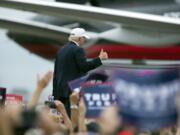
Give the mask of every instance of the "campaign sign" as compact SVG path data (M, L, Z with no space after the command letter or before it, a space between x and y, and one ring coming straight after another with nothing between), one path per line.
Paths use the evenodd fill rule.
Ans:
M5 104L6 94L6 88L0 87L0 105L4 105Z
M11 94L6 94L6 99L5 103L6 105L9 104L23 104L23 96L19 95Z
M86 83L82 85L82 95L83 95L87 110L86 115L87 118L97 118L101 112L104 108L113 104L116 102L116 96L111 84L112 83L101 83L103 84L94 83L96 84Z
M102 82L102 83L107 81L108 77L106 74L102 73L95 73L97 72L89 74L86 80L86 82L89 81L95 81L95 83L97 83Z
M175 100L177 95L180 90L180 81L179 68L174 67L170 68L160 67L162 68L152 68L143 67L139 68L120 68L115 70L115 77L113 83L114 88L117 95L118 105L120 109L120 114L125 124L131 124L136 126L142 130L157 130L163 127L171 126L177 122L177 110Z
M79 78L74 80L70 81L68 84L70 88L73 92L79 92L80 90L81 84L85 82L87 78L87 76L83 76Z
M87 82L91 82L96 83L97 82L98 84L99 81L104 82L108 79L108 76L104 74L98 73L91 73L91 74L84 76L81 77L77 79L70 81L68 84L70 88L73 92L79 92L81 87L81 84Z

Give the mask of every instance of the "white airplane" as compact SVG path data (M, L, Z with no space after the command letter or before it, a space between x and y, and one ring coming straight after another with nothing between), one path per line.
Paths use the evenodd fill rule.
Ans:
M60 25L55 25L41 21L29 20L23 20L16 18L10 18L6 16L0 16L0 27L8 29L11 33L8 35L18 41L18 36L13 36L19 34L19 37L23 37L23 35L32 36L37 41L37 37L52 40L54 44L58 42L60 46L64 44L67 40L68 35L72 28L77 26L81 26L81 24L88 24L87 29L89 25L94 26L104 27L104 30L97 32L89 30L88 33L92 38L86 45L88 56L92 57L96 55L100 48L105 48L110 54L110 58L117 58L140 59L179 59L180 57L178 54L180 50L179 46L175 46L180 42L180 19L176 18L172 18L165 16L155 15L143 13L139 13L131 11L127 11L97 7L95 7L84 5L71 4L60 2L48 2L40 0L36 1L25 0L2 0L0 3L1 7L11 8L25 11L29 11L46 15L55 17L59 19ZM40 55L46 57L45 54L39 54L42 52L34 52ZM159 47L149 49L144 47ZM53 55L48 59L53 59L55 55ZM169 51L169 55L164 55L165 51L167 54ZM131 55L133 52L137 52L135 54ZM25 44L24 47L29 49ZM160 54L162 56L156 56Z

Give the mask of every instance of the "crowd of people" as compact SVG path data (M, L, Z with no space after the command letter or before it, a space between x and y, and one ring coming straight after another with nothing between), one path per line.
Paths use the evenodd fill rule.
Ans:
M69 117L67 113L63 103L58 100L51 101L55 104L55 107L51 108L52 107L44 104L37 104L41 94L50 81L53 75L52 72L47 72L42 78L38 78L36 88L30 100L26 105L20 104L8 104L1 106L0 111L0 135L73 135L77 134L78 135L85 134L108 135L134 135L138 134L145 135L145 134L168 135L179 134L179 129L176 127L171 127L163 129L159 131L153 132L142 132L132 126L124 126L122 122L118 113L118 109L116 105L112 106L106 108L97 119L86 119L85 115L86 113L86 106L83 100L77 92L73 92L70 96L71 110L71 116Z
M71 108L71 116L69 117L67 113L63 103L61 101L57 100L52 101L55 105L54 109L47 105L39 105L38 102L41 94L50 81L53 75L52 72L47 72L43 77L38 79L36 88L30 100L27 105L19 104L8 104L1 106L0 113L0 135L25 135L25 134L29 135L36 134L40 135L43 134L47 135L62 134L84 134L88 133L111 134L116 132L120 124L118 119L118 115L115 107L111 107L106 110L102 114L99 119L93 120L87 120L85 117L86 111L86 107L82 98L80 98L79 93L75 92L71 94L70 98Z

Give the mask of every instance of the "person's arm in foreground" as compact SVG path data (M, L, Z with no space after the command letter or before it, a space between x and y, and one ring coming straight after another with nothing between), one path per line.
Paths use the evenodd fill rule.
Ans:
M87 132L87 128L85 122L86 108L83 98L81 98L79 104L79 132Z
M50 71L48 72L41 78L40 79L38 75L37 80L37 85L35 90L27 106L27 108L31 108L35 107L38 101L41 94L44 89L49 83L52 77L52 72Z
M71 116L73 131L77 126L78 128L78 124L79 110L78 106L79 102L79 93L75 92L73 92L70 97L71 109Z

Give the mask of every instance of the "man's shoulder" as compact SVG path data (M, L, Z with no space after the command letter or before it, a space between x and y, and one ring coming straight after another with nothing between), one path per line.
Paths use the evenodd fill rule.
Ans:
M76 48L75 44L74 46L73 43L69 42L67 43L63 46L61 47L60 51L63 51L69 49Z
M72 54L77 52L78 50L82 49L82 48L78 46L74 43L73 42L69 42L67 43L58 51L58 55L61 54L63 54L67 52L72 53Z
M77 49L81 47L77 46L74 42L67 42L69 43L65 44L65 47L70 48L72 48Z
M81 47L76 45L75 43L71 42L66 46L69 46L70 49L76 52L76 51L81 50L83 50Z

